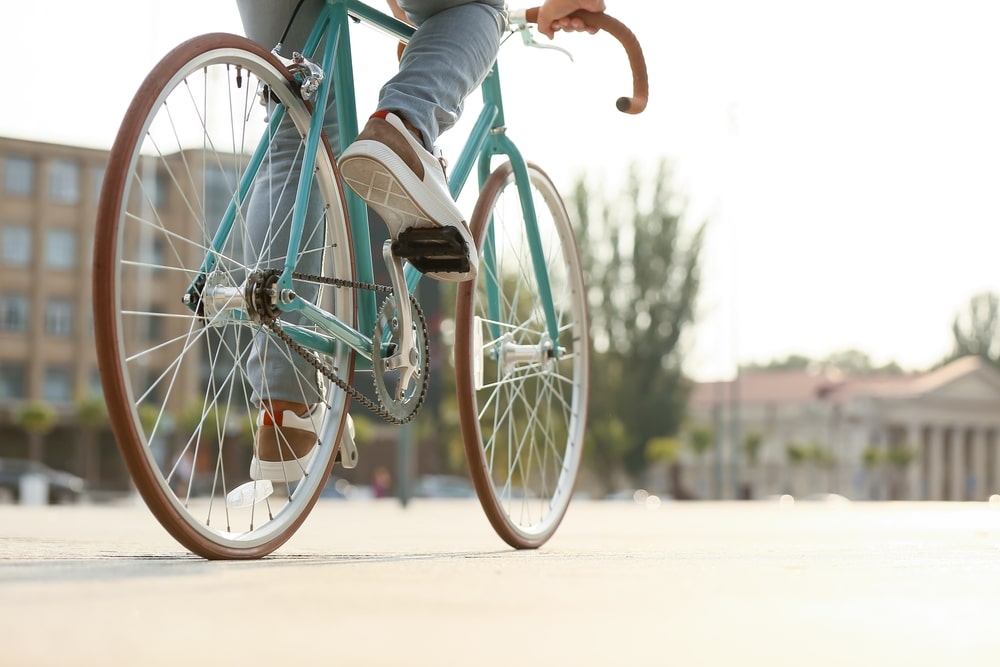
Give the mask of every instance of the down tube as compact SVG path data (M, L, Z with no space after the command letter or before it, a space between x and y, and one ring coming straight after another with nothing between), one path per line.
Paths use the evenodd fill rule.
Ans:
M555 312L547 267L542 245L537 216L532 196L531 185L525 161L516 147L505 135L493 135L489 140L480 162L480 174L488 173L489 156L495 154L503 154L507 156L512 166L523 215L526 233L538 288L537 298L539 299L546 318L548 333L552 341L558 341L558 323ZM494 296L490 295L490 309L494 309Z

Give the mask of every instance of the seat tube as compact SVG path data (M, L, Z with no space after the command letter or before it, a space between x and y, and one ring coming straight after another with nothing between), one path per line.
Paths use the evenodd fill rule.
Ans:
M327 40L335 42L335 49L332 55L332 79L337 117L339 147L346 147L355 140L359 131L351 46L349 10L360 4L357 0L327 0L327 12L330 18L330 26ZM368 283L374 282L374 276L367 204L349 188L344 188L347 208L351 229L353 250L358 281ZM370 330L374 325L376 314L376 301L374 292L360 289L357 293L358 305L358 325L361 330Z

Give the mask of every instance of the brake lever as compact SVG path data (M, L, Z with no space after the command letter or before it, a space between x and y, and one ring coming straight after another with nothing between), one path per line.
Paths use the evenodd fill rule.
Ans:
M525 10L514 10L509 12L508 21L512 31L520 33L523 42L526 46L546 50L554 50L562 53L568 57L571 62L575 60L572 55L567 49L551 44L544 44L535 40L534 35L528 25Z

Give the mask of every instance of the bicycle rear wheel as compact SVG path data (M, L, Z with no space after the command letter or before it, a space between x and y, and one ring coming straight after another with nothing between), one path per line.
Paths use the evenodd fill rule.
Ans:
M186 41L165 56L144 81L127 112L111 153L100 197L94 253L94 326L103 388L114 433L135 486L159 522L184 546L205 558L256 558L272 552L294 533L325 488L345 423L348 397L247 314L247 284L273 279L284 263L290 217L297 181L284 165L302 155L311 114L286 68L266 50L237 35L209 34ZM271 397L303 403L325 402L328 408L318 430L321 445L300 482L248 483L260 401ZM304 235L295 260L310 273L354 279L351 238L332 152L324 139L319 151ZM318 283L295 279L295 291L350 324L355 321L355 297L350 290L324 290ZM343 345L316 357L351 382L354 358ZM227 495L245 483L257 502L227 502ZM271 394L275 366L286 372L282 396ZM287 325L309 332L313 325L288 319Z
M555 341L549 333L545 308L540 296L540 279L533 261L522 207L510 162L497 168L484 183L472 219L472 229L481 258L477 280L459 284L456 311L455 365L461 427L470 471L482 507L498 535L514 548L535 548L545 543L554 533L567 510L581 463L587 411L589 372L589 326L581 262L568 213L549 176L529 162L530 193L539 223L540 253L551 290L553 311L558 331Z

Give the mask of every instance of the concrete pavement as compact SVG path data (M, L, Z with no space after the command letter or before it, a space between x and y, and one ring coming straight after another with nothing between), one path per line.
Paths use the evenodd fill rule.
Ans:
M576 501L556 536L538 552L514 552L496 537L476 501L415 501L405 510L394 501L322 501L294 538L272 557L252 562L208 562L186 554L143 508L135 505L40 508L0 506L0 666L61 665L251 665L281 663L328 665L745 665L809 667L823 665L994 666L1000 663L1000 506L981 503L930 504L720 503L665 503L654 509L628 502Z

